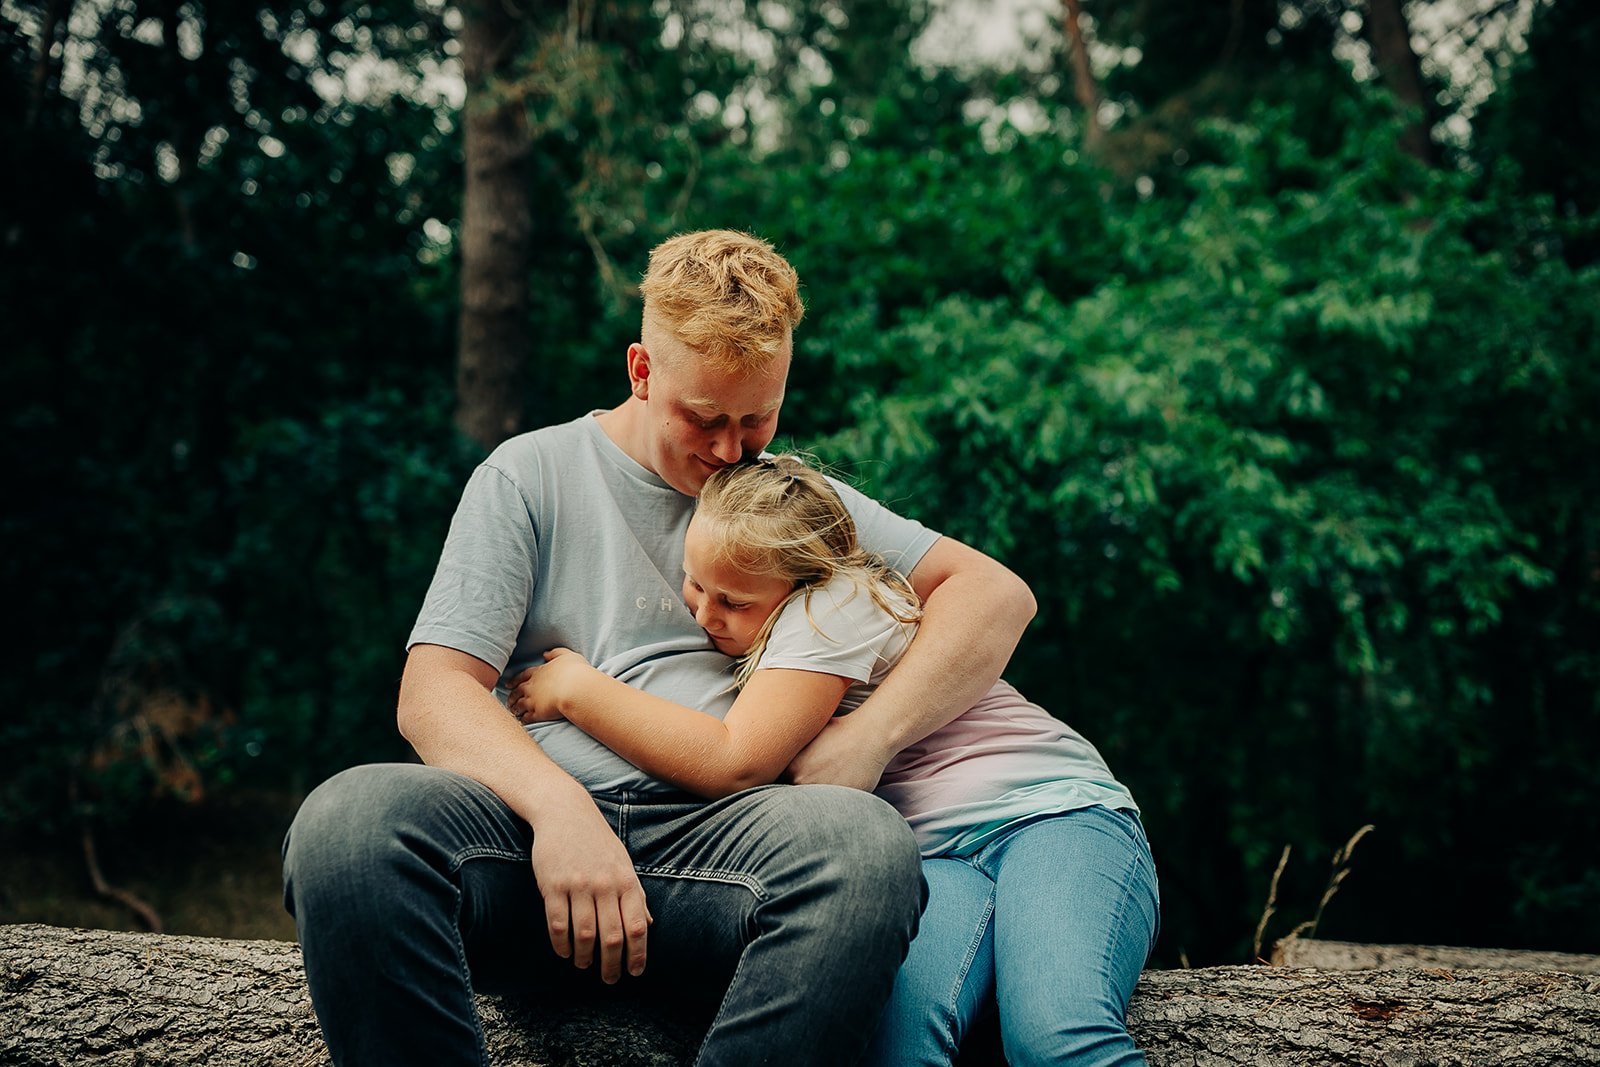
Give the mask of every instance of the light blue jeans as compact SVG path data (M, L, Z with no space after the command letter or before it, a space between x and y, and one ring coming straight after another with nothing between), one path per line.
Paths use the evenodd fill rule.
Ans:
M865 1062L880 1067L951 1064L973 1021L997 1007L1004 1053L1011 1067L1040 1064L1106 1067L1146 1062L1126 1030L1127 1004L1158 932L1158 884L1148 844L1137 816L1105 807L1092 807L1030 821L990 842L970 858L931 858L922 863L930 899Z
M632 856L653 916L646 975L622 980L637 990L698 990L717 1006L696 1064L741 1067L763 1064L833 1066L859 1060L916 926L923 891L915 842L905 822L884 800L856 790L819 786L763 786L717 801L637 795L596 797L597 805ZM373 765L347 770L319 786L303 803L284 844L285 903L296 919L312 1000L333 1061L341 1067L487 1067L487 1050L473 1000L474 991L601 989L597 977L554 955L546 932L543 905L529 859L533 832L486 787L461 775L423 765Z

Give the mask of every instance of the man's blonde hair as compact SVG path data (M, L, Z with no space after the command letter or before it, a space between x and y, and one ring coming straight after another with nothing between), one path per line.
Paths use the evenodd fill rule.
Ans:
M653 249L642 283L645 329L658 324L696 352L713 369L744 374L759 370L784 352L791 333L804 314L795 270L768 242L748 234L729 230L708 230L674 236Z

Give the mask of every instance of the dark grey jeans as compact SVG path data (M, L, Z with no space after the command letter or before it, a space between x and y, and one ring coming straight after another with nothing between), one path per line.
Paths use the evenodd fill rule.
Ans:
M646 982L727 986L696 1062L703 1065L849 1064L861 1056L915 929L925 894L916 847L906 823L888 804L867 793L830 786L768 786L713 802L643 796L596 797L596 802L634 859L652 916ZM329 779L306 799L284 843L285 902L296 921L314 1006L336 1065L484 1065L488 1063L472 991L571 987L593 979L553 953L530 863L532 832L491 791L467 777L431 767L397 764L356 767Z

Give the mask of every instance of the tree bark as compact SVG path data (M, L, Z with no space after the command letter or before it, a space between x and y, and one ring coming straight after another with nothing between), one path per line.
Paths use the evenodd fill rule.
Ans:
M1271 958L1272 965L1333 970L1377 970L1447 968L1565 972L1573 974L1600 974L1600 955L1427 945L1376 945L1291 937L1279 941L1274 947Z
M1064 6L1063 16L1073 75L1074 96L1084 113L1084 146L1091 153L1097 153L1105 135L1099 116L1102 100L1097 80L1094 76L1081 24L1082 7L1081 0L1063 0Z
M1431 166L1437 165L1438 155L1430 134L1432 110L1425 90L1418 57L1411 43L1410 27L1403 8L1404 0L1368 0L1365 23L1367 40L1372 50L1375 64L1387 87L1403 105L1416 111L1416 115L1406 127L1401 138L1402 147L1412 156Z
M462 5L461 54L468 96L463 110L465 179L460 240L461 269L457 359L455 424L460 431L488 449L524 427L524 366L531 353L528 291L532 227L529 168L532 138L523 99L509 90L511 70L527 34L524 16L501 0L473 0Z
M1509 1067L1600 1064L1600 978L1562 974L1503 971L1327 971L1252 966L1146 972L1130 1009L1129 1027L1153 1065L1490 1065ZM22 1067L149 1064L220 1067L312 1067L328 1062L306 992L298 948L294 944L0 925L0 1063ZM492 1062L501 1067L552 1067L570 1064L665 1067L691 1062L699 1037L694 1027L635 1005L580 1005L576 1001L521 1003L507 998L478 997Z
M37 925L0 926L0 1064L17 1067L324 1067L330 1062L312 1010L298 945L291 943L68 929ZM701 1034L678 1018L629 1003L603 1004L545 997L536 1004L488 996L477 997L491 1062L500 1067L552 1067L582 1064L609 1067L671 1067L692 1062Z
M38 50L31 78L25 128L31 131L37 126L48 91L49 83L55 67L52 54L59 28L70 18L71 0L49 0L45 10L38 42Z

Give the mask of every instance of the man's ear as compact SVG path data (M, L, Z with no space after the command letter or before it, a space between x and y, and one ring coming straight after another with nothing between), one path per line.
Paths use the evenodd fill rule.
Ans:
M643 401L648 398L648 389L650 369L650 354L640 342L631 343L627 352L628 370L632 395Z

